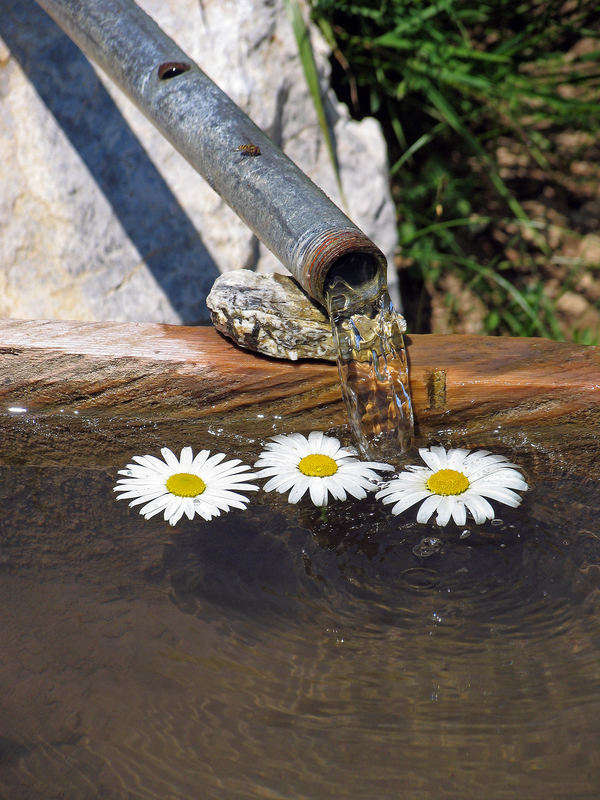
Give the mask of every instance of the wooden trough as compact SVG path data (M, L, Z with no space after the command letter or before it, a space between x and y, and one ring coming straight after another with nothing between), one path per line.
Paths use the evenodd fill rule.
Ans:
M140 435L147 447L190 445L221 448L244 439L263 441L276 432L329 430L346 424L336 365L319 361L283 362L244 351L211 328L152 324L5 320L0 321L0 457L3 463L89 463L107 467L138 451ZM590 455L597 451L600 431L600 348L529 338L504 338L458 335L413 335L406 339L418 440L480 446L500 440L508 447L532 446L538 453L573 450Z

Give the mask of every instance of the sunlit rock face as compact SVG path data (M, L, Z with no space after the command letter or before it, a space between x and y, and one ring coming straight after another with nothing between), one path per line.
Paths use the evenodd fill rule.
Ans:
M206 183L107 78L89 62L33 0L8 0L0 18L0 101L2 105L0 145L3 179L0 194L0 317L207 323L206 295L220 272L243 267L261 272L284 269ZM340 203L334 174L304 78L291 26L282 0L140 0L139 4L334 201ZM314 28L311 34L340 166L348 214L391 259L396 242L394 214L388 186L386 152L381 130L373 120L352 121L329 87L328 49Z
M216 281L207 299L207 304L211 311L212 322L217 329L243 347L274 357L295 360L302 358L313 358L336 361L336 354L330 323L326 312L306 295L292 277L276 274L260 274L247 270L236 270L221 275Z
M274 273L263 274L241 269L222 274L215 282L207 298L207 305L211 312L211 319L215 328L241 346L272 357L294 360L310 358L337 361L337 349L333 341L331 324L327 313L324 308L309 297L292 277ZM398 314L398 326L403 333L406 329L405 320Z

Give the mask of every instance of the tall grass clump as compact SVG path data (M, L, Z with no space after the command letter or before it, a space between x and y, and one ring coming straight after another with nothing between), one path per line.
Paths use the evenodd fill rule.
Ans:
M398 263L406 314L413 330L451 329L595 341L594 330L580 328L566 312L580 294L590 307L589 324L600 318L599 292L581 293L581 287L600 284L600 258L581 242L597 231L600 208L600 139L600 32L597 3L590 0L516 0L439 0L430 4L410 0L311 0L312 15L332 47L335 86L356 117L377 116L388 139L393 195L397 206L400 254Z

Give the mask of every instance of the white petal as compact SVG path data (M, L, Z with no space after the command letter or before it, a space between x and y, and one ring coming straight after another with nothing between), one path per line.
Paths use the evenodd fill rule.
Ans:
M328 478L328 488L334 499L345 502L347 494L343 484L335 475ZM355 497L362 499L360 496L350 492ZM363 492L363 498L367 494Z
M169 495L164 495L163 497L157 498L149 502L140 509L140 514L146 515L155 513L161 511L168 505L168 501Z
M346 446L342 447L341 445L336 448L331 447L331 452L326 453L337 460L352 459L358 459L358 454L357 450L353 447Z
M478 491L483 488L487 488L491 486L504 486L508 488L524 490L528 489L528 485L523 479L522 475L515 470L500 470L470 481L471 485Z
M364 499L367 495L366 487L359 485L346 482L344 487L347 492L351 495L357 499Z
M296 504L302 497L309 488L310 484L308 477L302 476L297 478L292 487L288 497L288 502L291 504ZM287 490L279 490L284 492Z
M185 507L182 503L171 513L170 514L167 508L165 511L164 517L166 521L168 521L171 526L175 525L183 515Z
M189 471L193 461L193 457L192 448L188 446L181 448L180 457L180 467L182 471Z
M399 477L390 481L385 488L378 493L377 498L393 492L407 492L426 491L428 496L430 493L426 486L426 482L422 476L409 473L402 473Z
M520 496L510 489L501 487L493 488L491 487L483 490L478 487L477 492L482 496L498 501L515 508L520 505L522 499Z
M280 440L280 445L293 451L300 451L308 453L310 450L309 442L305 436L299 433L293 433L286 436L282 436Z
M504 465L493 462L481 462L474 466L466 465L465 473L469 479L471 483L475 483L481 480L490 479L495 480L497 476L500 476L504 473L505 469ZM507 469L507 478L510 473Z
M195 513L195 508L193 502L191 498L186 498L186 502L184 507L184 511L187 517L191 520L193 520Z
M169 495L165 490L160 492L146 493L137 493L134 499L129 503L129 507L133 507L144 503L152 501L156 499L163 498L165 502ZM134 496L128 493L128 497Z
M319 431L314 431L308 434L308 442L311 448L316 452L321 452L321 446L324 438L324 434ZM336 439L336 441L339 446L339 443Z
M217 453L210 456L206 461L204 465L203 469L207 469L212 471L215 467L221 463L225 457L226 457L224 453Z
M363 466L373 470L382 471L395 471L395 466L382 462L362 462Z
M180 467L179 461L172 451L165 447L161 448L161 452L165 461L171 469L179 471Z
M133 460L138 463L128 465L128 468L134 471L144 470L146 473L155 474L164 474L169 472L169 467L165 462L151 455L147 455L145 456L134 456Z
M296 483L304 480L307 481L308 479L300 473L291 474L287 473L283 475L276 475L267 482L263 488L267 492L275 490L282 493L287 491Z
M149 493L165 491L164 483L158 486L145 483L143 483L139 482L130 482L118 484L112 488L114 492L122 493L118 499L122 499L123 496L138 496L145 493Z
M439 526L445 526L449 521L452 515L454 508L454 497L450 496L443 496L439 501L437 507L437 511L436 524Z
M436 511L440 498L438 495L431 495L425 499L418 511L417 516L417 522L424 523L428 521L432 514Z
M456 525L463 526L466 524L466 508L464 502L459 498L455 497L452 512L452 516Z
M388 485L391 489L399 491L413 491L422 490L427 488L427 481L431 474L430 470L427 470L425 476L421 473L417 474L409 473L403 473L397 478L390 481Z
M430 449L422 448L419 449L419 453L423 460L432 471L437 471L446 467L447 460L445 448L439 447L431 447Z
M253 478L259 479L272 476L281 473L281 468L276 466L266 466L253 474Z
M220 500L214 505L222 510L228 511L230 507L234 508L245 509L250 500L245 495L230 493L226 499Z
M220 464L213 467L214 474L219 475L234 475L238 473L250 470L249 466L241 462L241 459L233 459L227 460Z
M232 482L227 485L236 491L242 490L245 491L258 491L260 487L256 484L244 483Z
M327 505L327 490L324 480L317 478L310 481L309 486L309 491L312 502L316 506L322 506Z
M210 450L203 449L195 456L193 460L192 465L196 470L202 469L208 458L210 454Z
M163 507L160 507L147 512L144 511L144 509L140 509L140 514L143 515L146 520L147 520L155 516L163 511Z
M220 512L218 508L209 505L203 502L196 504L195 509L197 514L203 518L204 520L209 521L214 517L220 515Z
M462 471L464 467L469 451L470 450L459 448L448 450L446 464L446 468Z
M392 498L382 501L385 503L390 502L394 502L394 499L398 499L398 502L393 506L392 511L393 515L398 515L412 506L416 503L430 496L430 492L422 491L417 493L408 493L400 497L394 496Z
M468 490L460 496L462 501L471 513L477 525L484 523L486 519L493 519L495 515L492 507L487 500L474 492L472 493Z

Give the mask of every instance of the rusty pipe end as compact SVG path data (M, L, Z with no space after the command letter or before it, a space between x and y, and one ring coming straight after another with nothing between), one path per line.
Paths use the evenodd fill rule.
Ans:
M366 300L375 296L386 286L387 264L384 254L368 237L357 228L353 226L346 228L336 228L324 231L309 239L299 243L296 253L293 274L309 295L323 305L327 307L327 287L337 279L342 279Z

